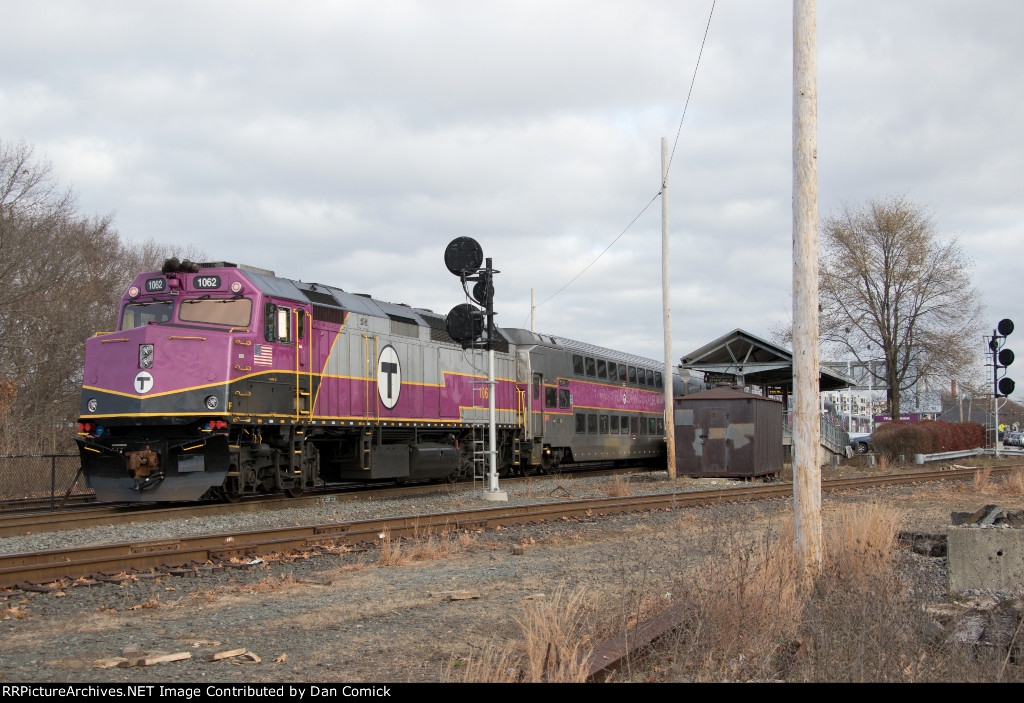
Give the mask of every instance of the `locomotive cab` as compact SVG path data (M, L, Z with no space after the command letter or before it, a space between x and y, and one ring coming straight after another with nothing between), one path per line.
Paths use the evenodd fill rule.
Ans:
M297 391L306 311L293 304L288 307L275 305L238 269L225 265L215 268L167 265L162 272L138 275L123 298L116 332L97 335L87 341L78 441L84 474L101 499L116 501L184 501L228 493L241 494L246 484L238 478L243 453L251 464L258 464L260 455L269 455L273 476L255 470L248 492L264 489L301 490L303 476L296 477L293 461L281 461L279 454L291 453L291 437L281 442L278 431L267 432L281 448L269 451L262 435L239 424L238 407L253 391L240 389L255 371L282 366ZM302 394L280 392L270 408L288 418L309 407L308 383Z

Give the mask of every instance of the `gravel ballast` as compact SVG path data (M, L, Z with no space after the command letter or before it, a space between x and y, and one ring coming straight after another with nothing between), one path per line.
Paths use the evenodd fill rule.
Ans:
M685 588L685 572L714 557L714 548L741 534L761 534L792 518L789 500L766 500L504 528L439 538L428 558L390 565L379 565L380 549L336 550L192 573L186 576L144 575L95 586L71 586L48 593L0 593L0 679L4 682L118 682L439 681L450 663L522 637L517 621L529 600L582 589L586 596L588 621L594 633L609 635L643 603L645 610ZM449 488L412 498L317 503L299 508L97 528L2 539L0 550L7 553L93 543L153 540L187 534L227 533L274 525L314 524L395 515L411 515L485 505L477 489ZM824 509L850 501L884 501L905 512L905 529L917 532L943 532L951 510L968 510L999 501L1009 508L1024 507L1022 496L976 495L963 484L927 484L825 495ZM503 485L512 504L605 495L611 478L561 476L539 482ZM900 556L914 589L937 600L945 596L945 560L906 553ZM190 653L189 659L143 667L101 668L97 665L127 654ZM659 475L632 477L631 492L666 492L666 482ZM680 479L695 488L736 487L734 481ZM207 662L204 656L237 648L254 655Z

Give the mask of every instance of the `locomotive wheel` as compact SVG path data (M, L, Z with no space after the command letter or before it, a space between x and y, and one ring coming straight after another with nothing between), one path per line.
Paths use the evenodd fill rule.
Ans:
M229 503L237 503L241 498L240 494L231 490L226 485L219 488L218 491L220 498Z
M301 484L298 484L288 488L285 491L288 496L292 498L296 498L302 495L303 489Z

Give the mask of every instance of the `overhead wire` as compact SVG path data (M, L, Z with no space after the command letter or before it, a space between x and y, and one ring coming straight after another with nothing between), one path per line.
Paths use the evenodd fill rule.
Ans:
M586 266L563 286L539 303L534 305L534 309L548 302L569 287L597 262L607 251L623 237L658 198L662 195L681 134L682 128L693 91L697 74L709 31L711 21L717 0L713 0L709 14L685 103L669 159L665 171L665 180L657 192L650 200L620 233Z

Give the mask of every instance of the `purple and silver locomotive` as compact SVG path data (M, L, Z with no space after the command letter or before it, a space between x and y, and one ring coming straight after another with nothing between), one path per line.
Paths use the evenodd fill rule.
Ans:
M280 278L270 271L227 263L183 264L171 259L162 271L138 274L122 299L117 330L87 340L78 440L84 473L100 500L139 502L227 499L268 492L300 493L332 481L453 479L484 471L479 451L487 425L488 389L481 359L447 335L444 316L323 285ZM664 462L663 363L525 330L499 329L495 359L498 467L504 473L551 469L563 463L622 460ZM691 390L675 376L675 396Z

